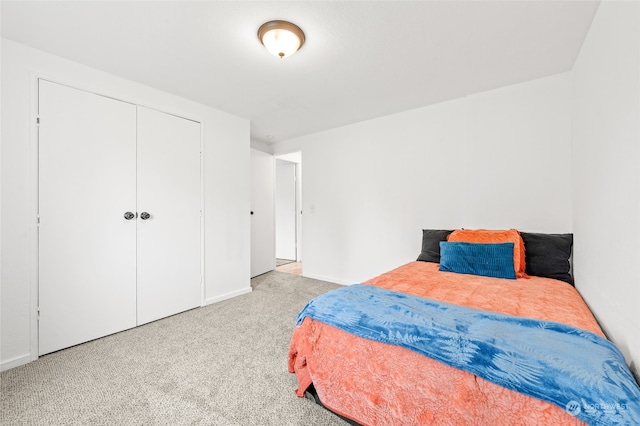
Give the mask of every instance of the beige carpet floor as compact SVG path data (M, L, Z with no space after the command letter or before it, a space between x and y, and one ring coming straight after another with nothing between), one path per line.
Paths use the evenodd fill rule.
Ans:
M296 397L294 393L297 383L294 375L287 372L287 352L297 314L311 298L337 287L333 284L274 271L255 278L252 282L253 292L236 298L193 310L113 335L44 356L34 362L0 373L0 425L244 425L346 425L344 421L308 400Z

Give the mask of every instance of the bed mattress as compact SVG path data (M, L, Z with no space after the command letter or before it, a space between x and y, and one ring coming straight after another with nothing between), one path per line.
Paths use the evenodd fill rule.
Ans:
M513 424L532 425L573 425L584 424L567 409L495 384L468 372L455 368L402 347L355 336L338 328L306 317L295 330L290 346L288 364L289 371L296 374L299 384L296 394L301 397L312 382L323 405L342 416L364 425L472 424L477 425ZM602 331L581 296L573 286L557 280L532 276L511 280L439 271L438 263L412 262L370 280L366 284L394 291L487 311L565 324L603 336Z

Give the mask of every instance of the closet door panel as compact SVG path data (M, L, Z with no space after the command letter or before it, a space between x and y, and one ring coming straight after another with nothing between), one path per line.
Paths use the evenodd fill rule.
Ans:
M137 302L138 324L142 324L196 307L201 306L201 262L200 215L201 203L200 144L200 124L195 122L143 107L138 107L137 169L138 173L138 191ZM145 212L150 215L146 220L141 216Z
M134 105L49 82L40 79L39 86L39 304L40 311L39 332L39 354L44 354L136 326L136 220L126 220L123 216L126 211L136 212L136 138L136 109Z

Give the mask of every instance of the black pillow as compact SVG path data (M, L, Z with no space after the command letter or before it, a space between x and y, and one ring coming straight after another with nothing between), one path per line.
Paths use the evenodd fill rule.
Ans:
M439 230L423 229L422 250L416 261L423 261L427 262L440 263L440 247L439 243L447 240L448 235L454 230Z
M570 264L569 260L571 255L573 240L573 234L554 234L530 233L520 232L525 246L525 261L526 265L525 272L529 275L557 279L568 283L572 285L574 284L573 278L570 273Z

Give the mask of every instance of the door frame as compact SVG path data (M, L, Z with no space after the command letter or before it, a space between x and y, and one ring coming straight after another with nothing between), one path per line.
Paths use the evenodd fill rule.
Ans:
M200 289L200 307L205 306L205 234L205 200L204 159L205 155L204 134L205 123L201 120L164 110L150 105L129 100L122 92L115 96L107 95L103 91L77 84L71 79L58 75L53 75L39 71L31 70L29 74L29 108L31 120L29 131L28 173L30 177L28 186L29 198L29 234L27 238L28 242L29 263L28 268L29 278L28 282L29 292L29 341L30 353L24 357L13 360L7 363L7 367L24 364L23 360L34 361L39 358L39 337L38 333L39 309L39 262L38 221L40 188L39 187L39 129L38 123L39 103L39 80L44 80L79 90L154 110L195 122L200 123Z

